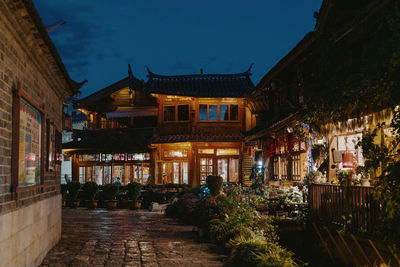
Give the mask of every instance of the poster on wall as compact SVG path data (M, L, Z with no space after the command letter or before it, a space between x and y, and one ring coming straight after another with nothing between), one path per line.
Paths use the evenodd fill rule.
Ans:
M55 166L55 135L54 124L48 120L46 121L47 137L47 170L49 171L53 171Z
M42 114L35 108L23 99L20 100L19 137L19 146L18 169L18 184L20 187L36 185L40 184L41 141L42 121Z

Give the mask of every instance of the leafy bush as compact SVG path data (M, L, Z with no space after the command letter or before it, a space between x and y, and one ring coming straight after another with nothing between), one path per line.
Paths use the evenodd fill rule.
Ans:
M248 267L257 266L283 266L287 267L298 266L293 259L293 254L277 244L278 243L265 241L259 238L246 239L242 237L238 240L233 249L230 260L234 266Z
M129 198L134 201L137 201L141 194L141 188L142 188L141 184L140 184L136 182L132 182L134 183L130 183L127 185L128 195L129 193Z
M84 195L85 199L87 200L91 200L93 201L95 199L96 195L98 192L98 186L96 182L93 182L89 181L84 184L82 188Z
M72 201L76 201L78 197L79 191L81 187L81 184L77 181L72 181L67 184L67 188L69 193L69 199Z
M224 220L218 219L214 219L210 221L210 228L208 234L211 242L221 245L224 247L228 247L229 241L235 238L240 235L249 237L254 236L254 234L249 226L249 223L246 218L241 218L236 216L229 219Z
M180 218L185 222L197 225L205 230L210 241L226 249L231 250L231 260L234 265L239 266L297 266L292 258L292 253L285 250L276 243L278 239L272 217L264 215L260 215L255 209L255 205L261 202L262 197L257 194L263 192L239 185L224 187L224 194L210 195L204 195L204 186L193 192L180 194L178 199L169 205L166 211L167 215Z
M67 190L68 192L67 184L61 184L61 191L62 199L65 200L67 196Z
M211 196L215 196L221 193L222 191L223 182L223 178L220 176L211 176L211 175L206 177L206 183L210 191Z
M103 187L103 194L104 200L115 200L117 192L118 192L118 185L114 184L108 184Z

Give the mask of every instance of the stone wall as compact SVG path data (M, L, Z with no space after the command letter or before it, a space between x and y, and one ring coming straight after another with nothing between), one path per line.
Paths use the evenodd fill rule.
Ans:
M56 165L55 170L49 171L45 170L41 178L41 185L31 187L17 194L12 186L12 172L11 168L12 148L12 106L13 92L19 82L23 94L29 98L29 102L43 111L45 118L54 122L55 129L61 132L62 124L62 102L68 94L68 80L61 79L59 65L55 64L54 55L50 52L48 41L43 36L43 25L36 20L32 19L32 2L24 0L5 0L0 2L0 260L0 266L36 266L50 249L60 239L61 231L60 166ZM46 145L41 152L42 157L46 156ZM46 143L46 136L42 142ZM33 14L37 14L35 9Z
M0 266L38 266L51 248L58 243L61 233L61 210L60 208L61 198L60 194L55 196L13 211L0 216Z

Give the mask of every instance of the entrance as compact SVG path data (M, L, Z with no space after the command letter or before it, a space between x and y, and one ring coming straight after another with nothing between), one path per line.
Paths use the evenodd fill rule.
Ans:
M235 158L218 158L217 161L217 174L221 176L222 177L224 182L239 182L239 160Z
M179 184L188 184L188 162L184 161L173 161L169 162L163 162L162 165L162 183L164 184L168 183Z
M210 175L213 175L214 171L213 170L213 158L208 157L206 158L200 158L200 184L204 184L206 181L206 177Z

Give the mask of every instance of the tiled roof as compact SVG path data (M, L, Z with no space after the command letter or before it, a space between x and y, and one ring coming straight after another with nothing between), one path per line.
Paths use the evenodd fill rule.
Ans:
M243 140L243 135L241 134L231 134L209 135L199 135L195 134L189 135L179 134L175 134L173 135L165 135L161 136L159 135L155 135L152 140L152 143L156 144L163 143L170 143L191 142L242 142Z
M148 80L145 86L144 90L151 93L175 95L199 97L243 97L251 93L255 87L250 78L251 73L250 73L252 65L248 70L244 72L235 74L203 74L183 75L169 76L159 75L152 72L147 68L148 72Z
M127 129L118 129L96 130L74 131L74 141L63 144L63 149L72 149L80 151L87 151L107 153L112 152L141 152L150 151L149 147L153 133L153 128L129 128Z

